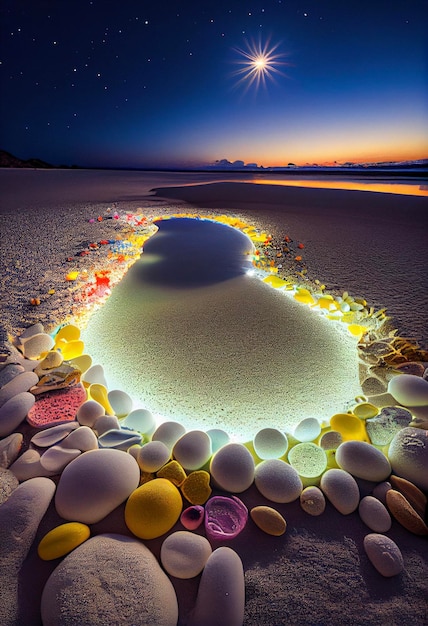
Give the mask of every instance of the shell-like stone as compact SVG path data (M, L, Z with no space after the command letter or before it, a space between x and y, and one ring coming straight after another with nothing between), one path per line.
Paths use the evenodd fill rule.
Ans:
M31 439L31 443L38 447L49 447L58 443L64 439L74 430L79 426L78 422L67 422L56 426L50 427L35 434Z
M394 437L390 444L388 452L389 459L392 467L393 473L408 480L424 491L428 492L428 431L417 428L408 427L399 431Z
M346 471L356 477L366 480L380 482L388 478L391 473L391 467L389 462L385 455L379 450L366 442L360 441L344 441L338 448L336 452L336 461L340 468Z
M393 488L403 494L409 503L419 515L424 520L427 506L427 498L423 492L411 482L403 478L391 474L390 480Z
M198 430L194 430L186 433L175 443L172 452L173 457L178 461L185 470L191 471L200 469L208 462L211 456L211 439L205 432Z
M286 522L282 515L277 510L267 506L258 506L250 509L250 515L255 524L266 533L275 536L280 536L284 534L286 530Z
M361 520L373 531L379 533L387 532L391 527L391 518L385 506L376 498L372 496L366 496L361 499L358 510Z
M375 533L369 533L364 539L364 549L371 563L380 574L385 577L390 577L400 574L404 568L404 561L400 550L393 540L381 534Z
M428 535L428 528L424 521L417 513L404 496L399 492L393 489L392 489L387 492L386 497L387 507L396 520L409 531L417 535L423 536Z
M321 489L331 503L338 511L344 515L350 514L357 509L360 499L360 495L358 486L354 478L347 472L341 469L337 469L333 468L325 472L322 477L320 485Z
M87 370L83 373L81 381L87 386L94 384L100 384L107 387L107 384L104 373L104 368L98 364L93 365Z
M300 496L300 504L302 509L307 513L313 516L318 516L324 513L326 505L325 497L322 491L318 487L314 486L307 486L302 492Z
M172 576L182 579L188 579L197 576L203 569L212 551L211 545L206 538L197 534L185 531L177 531L168 536L164 541L161 548L160 559L165 570Z
M57 472L48 470L41 465L41 457L38 451L30 449L25 451L22 455L18 457L14 463L10 466L10 470L14 473L18 480L21 482L37 477L45 477L54 476Z
M77 449L83 452L96 449L98 448L98 441L93 431L89 427L85 426L80 426L69 434L62 442L61 445L62 448L66 448Z
M98 440L99 446L103 448L108 448L126 451L133 445L141 443L142 439L141 434L130 430L118 428L119 429L111 429L99 435Z
M279 459L270 459L261 462L256 466L255 473L255 485L262 495L273 502L282 503L287 503L296 500L300 495L303 488L302 482L296 470L287 463Z
M185 509L182 513L180 517L180 521L183 526L188 530L196 530L200 526L204 519L205 511L204 507L199 505L194 505Z
M205 530L209 539L214 540L227 540L235 538L244 528L247 522L248 516L248 509L240 499L235 496L230 497L222 496L215 496L208 500L205 506Z
M52 446L43 453L40 458L40 463L43 468L50 472L59 473L73 460L81 455L81 451L77 449L66 449L59 446Z
M234 493L241 493L250 487L253 482L255 467L252 455L244 445L237 443L229 443L221 448L213 457L211 461L210 470L211 476L221 489Z

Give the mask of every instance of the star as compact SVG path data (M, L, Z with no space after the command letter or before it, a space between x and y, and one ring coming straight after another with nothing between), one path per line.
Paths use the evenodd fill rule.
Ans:
M241 57L237 62L242 67L233 74L240 76L237 84L247 83L247 89L253 86L258 90L261 86L266 87L267 81L272 80L274 74L283 74L277 67L285 64L281 59L284 55L276 52L280 44L271 45L269 39L263 44L260 39L259 43L251 42L246 42L246 49L237 48L236 50Z

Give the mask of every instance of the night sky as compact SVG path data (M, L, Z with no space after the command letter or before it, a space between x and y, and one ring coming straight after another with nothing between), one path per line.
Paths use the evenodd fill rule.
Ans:
M428 158L428 13L426 0L264 0L164 1L126 0L1 0L0 81L0 147L23 159L37 157L55 164L119 167L199 167L224 159L268 166L289 164L395 161Z

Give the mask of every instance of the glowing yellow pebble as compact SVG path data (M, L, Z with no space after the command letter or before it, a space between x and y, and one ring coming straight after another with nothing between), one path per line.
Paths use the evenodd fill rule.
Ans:
M364 421L355 415L350 413L341 413L333 416L330 420L331 429L338 431L342 436L344 441L357 440L369 442L369 439L366 430Z
M60 349L64 359L67 360L76 358L82 355L84 351L84 343L79 340L72 340L58 345L58 349Z
M108 393L107 388L103 385L98 383L94 383L89 386L88 391L88 399L94 400L100 404L104 409L107 415L114 415L114 411L110 404L108 400Z
M56 559L66 555L80 545L90 537L90 528L85 524L78 522L69 522L61 525L53 529L46 534L40 542L38 546L38 554L41 559L46 561Z
M69 281L74 281L78 278L79 274L79 272L77 271L70 271L66 276L66 280Z
M301 303L308 304L313 304L316 302L315 301L311 293L305 288L299 288L294 297L295 300Z
M182 466L176 460L172 460L164 465L157 473L157 477L162 478L169 480L179 488L186 479L186 474Z
M64 359L61 353L55 350L47 352L43 359L40 363L38 367L42 370L50 369L58 367L61 365Z
M212 491L210 485L210 475L207 471L199 470L198 471L192 472L185 480L181 486L182 495L193 505L201 505L205 503L210 496Z
M263 282L269 284L273 287L279 289L285 287L290 284L289 282L275 275L270 275L263 279Z
M162 536L171 529L178 520L182 511L183 502L180 492L169 480L162 478L157 478L137 488L129 497L125 507L125 522L129 530L136 536L145 540L153 539Z
M55 342L57 343L59 340L64 339L67 341L71 341L76 340L80 338L80 329L76 326L71 324L67 324L69 325L64 326L59 330L55 336Z
M332 296L324 295L318 299L317 304L321 309L324 309L329 311L334 310L338 307L337 306Z
M375 417L379 413L379 409L371 403L367 402L361 402L355 406L352 410L353 414L362 419L367 419Z
M92 365L92 357L87 354L83 354L79 356L69 360L69 363L74 366L81 371L82 374L88 370Z
M354 336L360 336L367 332L367 328L361 325L355 324L349 324L348 327L348 331Z

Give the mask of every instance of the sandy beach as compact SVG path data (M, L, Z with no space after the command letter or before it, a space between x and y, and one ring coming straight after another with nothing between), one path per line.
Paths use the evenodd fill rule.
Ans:
M426 317L428 286L426 256L428 236L424 227L427 198L360 191L316 189L220 181L209 184L147 188L124 195L122 189L111 188L109 199L85 199L84 187L68 188L67 201L59 205L57 196L32 198L17 188L13 206L11 199L0 207L2 270L0 289L2 300L2 337L5 352L10 347L5 343L39 320L49 333L62 321L84 318L82 302L76 299L82 275L109 268L119 276L136 261L131 255L118 266L117 255L109 256L112 244L89 248L91 242L127 240L136 224L113 216L138 215L154 216L197 212L202 215L233 215L270 234L277 245L287 236L304 244L303 258L307 282L322 281L331 293L340 294L347 289L354 297L364 297L376 310L385 307L400 335L413 338L426 348L428 344ZM388 579L380 575L369 561L363 547L364 536L371 532L356 512L343 516L328 502L325 513L316 518L303 511L298 500L287 504L272 504L253 486L238 495L248 508L260 505L274 506L288 523L286 532L281 538L267 535L249 521L243 532L227 544L241 556L245 575L245 626L322 626L427 624L428 567L426 537L414 535L394 520L387 534L399 547L404 559L404 572ZM290 337L282 305L273 297L267 312L260 285L244 293L245 306L238 306L243 277L205 288L212 308L229 293L228 322L242 328L244 311L251 319L266 320L274 339L264 354L257 345L257 358L264 364L255 380L265 395L280 378L281 361L288 357L281 350L286 345L290 360L314 397L334 352L328 352L322 364L315 349L310 358L305 357L299 336ZM34 626L41 624L40 599L45 582L60 560L41 561L37 554L38 543L47 532L62 522L52 502L41 522L28 555L19 573L18 609L15 624ZM177 336L184 337L186 305L196 319L204 306L190 296L179 304L180 315L164 319L165 330L172 321L182 320L174 335L165 334L164 354L177 344L176 363L185 356L186 342L177 343ZM180 626L185 626L196 600L200 576L187 580L170 577L178 598ZM124 503L91 528L92 537L106 532L132 536L124 522ZM225 315L209 318L213 336L224 337ZM142 334L156 330L156 315L162 308L158 302L149 312L153 319L137 331ZM24 452L36 430L24 421L15 431L24 434ZM376 483L356 478L361 497L371 494ZM225 354L222 362L227 376L234 377L237 362ZM158 559L165 537L144 542ZM99 326L109 338L115 330L99 317ZM7 573L8 546L2 546L1 565ZM319 327L309 319L307 331L319 336ZM64 279L69 272L78 271L81 277L75 282ZM203 391L201 402L211 402L207 391ZM335 344L335 334L331 332L327 348ZM179 522L169 531L184 530ZM39 305L30 304L31 298L39 298Z

